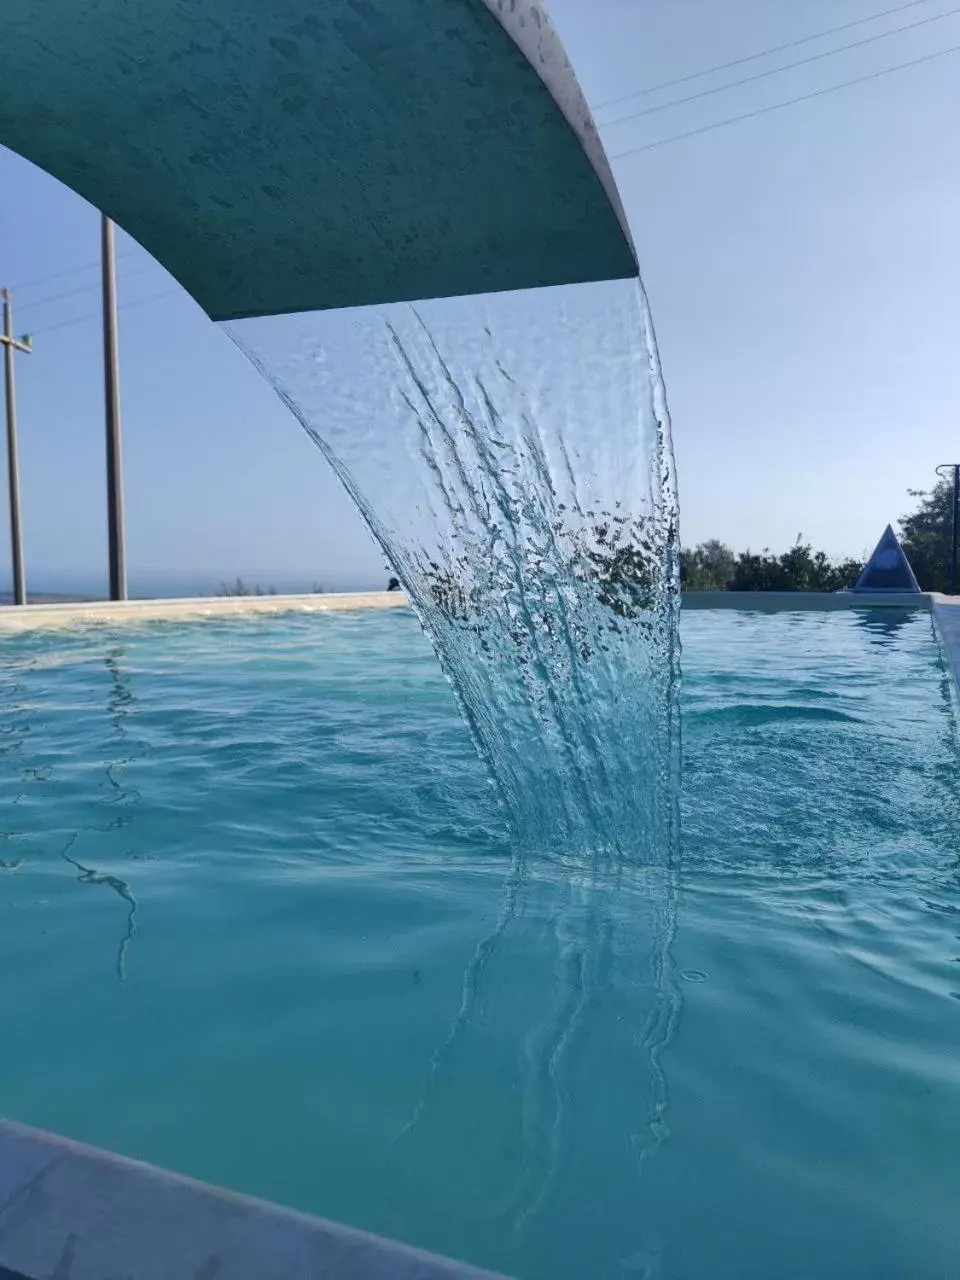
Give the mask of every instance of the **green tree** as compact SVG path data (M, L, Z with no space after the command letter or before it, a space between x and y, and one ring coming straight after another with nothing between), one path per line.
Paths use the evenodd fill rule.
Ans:
M683 590L698 591L721 590L728 589L733 578L738 558L731 548L718 539L710 539L681 554L681 582Z
M902 546L922 590L947 592L949 585L952 539L953 497L953 482L943 477L931 491L909 490L909 495L919 501L915 511L901 517L899 523Z
M748 551L738 555L730 584L731 589L741 591L800 591L831 592L850 588L854 585L863 567L861 561L850 558L834 563L823 550L814 552L811 545L798 536L797 542L786 552L778 556L765 549L758 555Z
M275 587L269 587L265 590L261 585L257 584L251 591L239 576L233 586L222 582L220 591L216 594L225 597L245 597L253 595L260 596L277 594Z
M823 550L815 551L798 536L797 542L785 553L776 556L766 547L759 554L747 551L738 554L718 539L709 540L683 552L681 563L682 589L690 591L727 590L746 591L804 591L831 592L850 588L854 585L863 567L862 562L851 558L833 562Z
M855 586L863 570L865 563L861 558L848 557L840 561L832 563L830 567L833 579L832 586L821 588L827 590L848 590Z

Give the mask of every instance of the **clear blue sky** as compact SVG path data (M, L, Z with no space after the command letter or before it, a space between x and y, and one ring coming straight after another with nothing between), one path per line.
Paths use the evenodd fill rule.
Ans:
M862 552L906 506L906 489L930 485L935 464L960 458L960 51L851 88L614 161L654 312L674 423L685 543L717 535L738 546L783 548L800 532L834 554ZM121 357L129 558L134 579L148 570L210 586L229 574L286 587L382 585L382 559L314 448L230 343L142 250L120 236ZM105 553L101 371L97 283L98 219L89 206L19 158L0 150L0 283L16 286L17 329L35 331L36 353L17 361L28 574L37 588L103 573ZM590 0L553 0L550 9L593 105L889 8L898 0ZM960 13L838 55L603 130L612 155L960 44ZM950 10L950 0L930 0L869 24L700 80L598 111L601 122ZM0 536L0 585L9 578L5 504ZM25 283L84 264L89 269L29 287Z

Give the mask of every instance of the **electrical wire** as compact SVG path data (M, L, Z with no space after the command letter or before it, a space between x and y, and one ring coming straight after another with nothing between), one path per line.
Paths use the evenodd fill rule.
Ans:
M58 272L48 274L32 280L9 286L11 292L19 292L56 280L63 279L93 268L99 268L102 261L98 258L86 263ZM116 255L119 260L130 254L131 248L121 248Z
M604 123L601 127L607 128L733 89L867 45L960 14L960 6L938 14L926 17L900 27L872 35L823 52L722 85L709 88L690 95L636 111Z
M648 143L633 147L610 156L610 160L617 160L683 140L823 96L840 90L872 81L901 70L927 63L944 56L960 51L960 45L955 45L881 70L876 72L823 88L754 110Z
M18 309L18 318L24 312L28 312L40 307L72 297L96 290L100 290L102 286L101 281L98 281L31 302ZM131 271L123 273L123 279L127 280L143 274L152 264L147 263Z
M695 72L650 86L595 105L593 111L599 111L644 96L722 71L731 69L776 53L782 52L856 27L929 2L929 0L909 0L903 3L860 19L855 20L776 46Z
M86 323L94 319L99 319L100 311L87 314L33 330L28 334L31 338L75 325ZM179 289L169 289L118 305L117 311L122 311L173 296L181 292Z

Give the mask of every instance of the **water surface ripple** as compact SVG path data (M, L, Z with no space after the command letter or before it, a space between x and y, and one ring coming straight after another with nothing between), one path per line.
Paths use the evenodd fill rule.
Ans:
M649 1276L673 1280L741 1280L745 1276L942 1279L960 1274L960 779L952 690L926 616L696 613L685 615L683 862L676 880L655 866L522 858L416 619L395 613L227 620L5 639L0 664L0 1112L240 1189L354 1223L532 1280Z

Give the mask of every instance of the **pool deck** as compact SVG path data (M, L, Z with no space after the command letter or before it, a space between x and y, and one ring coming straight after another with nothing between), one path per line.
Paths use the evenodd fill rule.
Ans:
M410 1280L497 1280L491 1274L370 1235L160 1171L156 1168L0 1119L0 1280L217 1280Z

